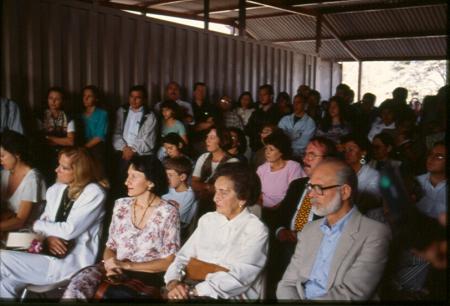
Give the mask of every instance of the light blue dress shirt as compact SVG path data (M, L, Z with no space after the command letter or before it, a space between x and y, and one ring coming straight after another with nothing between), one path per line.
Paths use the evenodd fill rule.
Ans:
M309 141L314 135L316 128L314 120L306 114L303 115L301 119L295 122L294 118L294 114L290 114L292 115L287 115L282 118L277 126L280 128L289 136L292 142L292 147L294 156L301 156L305 150L306 147Z
M305 295L307 299L312 299L324 295L327 291L328 277L333 257L341 235L346 224L350 218L355 208L353 207L345 216L334 225L330 227L325 217L322 224L320 227L324 235L321 242L309 279L305 284Z

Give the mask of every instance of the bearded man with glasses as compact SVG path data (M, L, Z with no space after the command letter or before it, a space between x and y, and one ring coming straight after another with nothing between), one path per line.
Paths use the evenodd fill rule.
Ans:
M299 234L295 252L287 269L277 287L277 298L285 300L333 300L362 301L374 299L376 295L376 288L382 276L388 257L388 251L391 234L389 228L383 224L363 216L354 205L352 201L353 195L357 189L357 178L353 169L341 160L328 158L317 165L311 175L310 180L306 187L310 196L313 213L325 218L307 223Z

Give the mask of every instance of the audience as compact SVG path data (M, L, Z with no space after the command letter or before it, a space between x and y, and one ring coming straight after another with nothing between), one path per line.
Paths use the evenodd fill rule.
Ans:
M65 98L66 95L64 89L60 87L51 87L47 93L47 106L42 115L38 120L38 128L41 132L44 144L42 147L43 151L39 152L41 155L41 161L43 164L43 170L48 182L51 183L55 181L55 174L54 170L57 166L58 158L58 154L61 149L66 146L72 146L75 144L76 132L75 120L64 110Z
M349 124L345 122L344 117L344 113L345 108L344 101L339 96L335 96L330 98L327 112L319 125L319 127L316 131L315 136L322 136L332 140L335 144L339 144L341 137L346 135L350 133L350 128Z
M249 212L247 207L256 202L260 191L260 182L254 172L240 164L227 164L218 168L214 179L215 192L214 199L216 210L201 217L195 231L177 254L174 261L169 267L164 277L167 287L169 300L179 300L194 299L204 297L216 299L230 299L239 301L248 300L254 301L263 298L264 275L263 270L266 264L268 247L268 231L265 225L254 215Z
M306 113L306 99L299 95L294 96L293 114L284 116L278 123L278 127L284 131L288 135L291 140L294 158L299 159L303 154L307 144L310 138L314 135L316 127L314 120L309 117Z
M182 122L178 120L180 111L179 110L179 106L174 101L168 100L161 103L160 108L162 117L161 132L161 137L164 137L170 133L175 133L179 135L183 140L185 144L188 144L188 139L185 126Z
M13 101L4 97L0 97L0 134L6 129L12 130L17 132L24 135L24 131L19 106Z
M181 229L181 235L183 243L188 234L187 229L191 224L197 213L198 205L195 195L192 189L189 185L189 179L192 172L192 162L186 157L182 157L169 158L164 161L164 166L167 176L169 184L169 189L168 193L162 196L163 199L169 201L171 200L176 202L179 206L178 210L179 210Z
M423 109L413 109L406 104L407 89L395 88L392 97L376 108L374 94L366 93L360 102L353 104L354 92L347 84L339 84L333 97L320 103L320 92L301 84L291 105L288 92L279 92L275 103L273 86L266 84L259 87L256 108L248 90L239 96L237 108L233 108L233 97L211 94L222 97L216 106L208 102L207 85L201 82L194 83L192 104L180 100L180 85L171 81L165 88L164 99L154 107L163 116L156 116L148 104L145 86L131 86L127 105L119 107L115 117L100 109L99 89L91 85L83 88L84 124L75 124L67 110L75 108L60 87L50 87L46 97L46 109L40 119L40 132L25 137L4 128L11 122L3 112L18 120L15 104L2 97L1 182L1 233L34 229L45 241L35 240L27 252L1 251L0 297L16 298L27 284L48 284L73 278L63 297L88 301L102 299L226 299L361 300L376 299L378 291L382 300L442 299L445 294L446 243L443 226L447 209L445 161L446 157L445 134L447 85L424 100ZM409 194L393 201L415 209L417 218L409 217L400 221L391 200L400 194L386 184L399 179ZM107 165L114 187L108 192L100 169L102 164ZM108 117L115 118L112 139L113 153L107 146L109 142ZM103 262L93 265L100 246L107 244ZM44 176L48 183L54 183L53 172L58 156L57 183L45 191ZM375 221L390 225L394 240L388 253L389 234L385 227ZM36 164L43 176L31 166L29 154L40 158ZM85 148L73 148L80 136L86 136ZM45 211L37 221L40 205L46 197L48 202ZM162 289L165 269L167 287ZM100 234L109 227L109 236ZM389 266L381 279L386 261ZM387 181L393 173L402 174ZM378 221L367 220L362 213ZM257 218L268 226L268 232ZM329 158L342 157L343 161Z
M159 288L162 284L163 273L167 269L180 245L179 236L180 224L178 211L176 207L161 199L161 196L167 192L167 179L163 167L158 159L154 158L150 159L136 155L131 159L127 178L125 182L128 192L128 197L117 199L114 206L114 210L102 262L83 269L73 276L62 298L88 301L92 299L104 278L110 279L118 293L113 294L106 291L101 298L106 299L127 299L136 298L146 294L138 289L151 285ZM121 283L125 281L125 277L133 278L135 288L130 290L130 281L127 291L120 287ZM149 297L159 298L159 295Z
M433 218L438 218L440 214L447 212L447 202L446 198L447 192L446 167L446 146L444 142L436 142L428 154L426 164L427 173L419 176L417 178L423 190L423 197L418 201L417 206L421 212Z
M356 174L358 182L357 189L353 191L355 202L355 204L363 214L365 213L370 209L382 206L381 197L378 185L380 176L378 172L367 164L369 157L370 144L365 137L360 137L354 134L350 134L341 138L341 142L344 150L345 160L352 168Z
M0 221L0 240L7 237L1 237L8 232L20 230L26 228L31 228L32 224L39 216L42 210L45 199L46 185L43 177L31 164L29 148L27 138L15 131L5 130L2 134L0 146L0 161L3 168L0 172L1 174L1 191L0 196L1 202Z
M266 161L263 165L259 166L256 172L261 180L262 200L262 207L272 209L277 207L279 203L283 198L290 183L292 181L305 175L301 166L298 162L289 159L292 154L291 143L289 137L281 130L277 130L264 139L265 145L265 155Z
M48 189L45 197L47 202L43 213L33 225L33 230L43 236L45 248L40 254L35 254L17 251L0 250L0 298L6 298L13 299L19 297L23 289L29 284L40 285L46 285L62 281L69 278L80 269L93 264L98 253L106 195L105 189L107 185L99 171L98 165L86 148L77 148L67 147L61 150L59 157L59 165L56 170L57 176L57 182Z
M250 92L246 91L241 94L238 99L238 106L236 110L238 115L240 116L245 127L247 125L250 117L253 112L255 111L254 104L252 96Z
M194 119L194 115L193 111L192 106L189 102L184 101L180 99L181 95L180 94L180 86L176 81L172 81L167 84L165 92L163 101L168 100L175 102L179 105L181 110L180 117L184 123L191 125L195 123ZM155 106L154 110L159 113L160 107L162 102L158 102Z
M119 107L116 113L116 122L112 140L113 146L116 151L117 168L115 182L115 187L122 190L130 160L134 155L143 156L148 156L156 153L157 119L154 113L146 106L147 92L144 86L138 85L130 87L129 94L128 104L123 106Z
M387 226L363 216L353 204L353 196L358 184L355 172L350 166L339 160L324 160L313 171L307 187L311 198L313 213L325 218L306 224L299 234L295 252L282 279L278 285L277 296L279 300L344 300L351 301L360 300L367 301L375 298L376 290L386 264L389 247L390 232Z
M235 127L236 128L243 129L244 127L242 119L238 114L236 110L233 105L231 98L227 96L222 96L217 103L217 107L219 111L218 116L218 125L221 125L227 128Z
M213 209L212 197L214 192L213 190L212 179L218 166L225 163L232 162L238 162L239 160L233 157L227 152L231 146L231 136L228 130L217 127L212 127L205 140L207 152L203 154L198 158L193 171L192 182L192 187L199 201L199 216Z
M372 142L372 146L373 158L369 161L368 165L374 169L380 170L388 166L395 167L400 167L401 161L393 159L394 151L395 146L393 137L389 133L382 133L375 135Z
M249 136L250 140L250 146L253 152L255 152L263 146L260 137L260 133L264 125L269 123L277 125L280 118L281 117L276 107L273 102L274 92L273 88L270 84L266 84L259 87L259 101L254 112L251 115L245 128L245 133Z
M100 91L95 85L88 85L82 89L83 97L83 101L84 111L82 115L84 132L84 146L89 149L97 161L98 162L102 161L106 153L106 146L105 144L108 131L108 115L106 111L98 107Z

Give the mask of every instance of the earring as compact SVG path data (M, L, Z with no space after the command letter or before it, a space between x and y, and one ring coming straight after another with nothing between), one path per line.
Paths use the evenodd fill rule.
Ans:
M362 155L362 156L360 160L360 164L362 165L366 164L365 155Z
M148 186L147 190L150 191L152 190L153 185L148 185Z

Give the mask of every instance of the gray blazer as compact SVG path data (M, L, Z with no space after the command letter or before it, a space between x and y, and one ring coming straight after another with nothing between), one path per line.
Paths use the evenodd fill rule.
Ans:
M314 300L368 300L374 298L375 292L384 270L388 257L388 250L391 237L390 229L385 225L364 216L356 209L344 228L334 255L331 265L328 278L327 293ZM308 223L298 235L298 240L295 252L277 288L277 298L291 300L305 300L304 283L308 280L323 237L320 227L324 219Z

